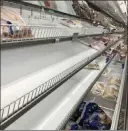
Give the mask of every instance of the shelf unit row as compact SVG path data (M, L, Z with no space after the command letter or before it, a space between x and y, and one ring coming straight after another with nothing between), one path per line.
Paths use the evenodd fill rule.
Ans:
M20 0L21 1L10 0L12 1L4 0L3 3L3 7L7 7L14 10L15 11L20 15L21 15L24 20L26 24L26 26L19 26L10 24L8 25L1 25L1 28L2 32L7 32L7 30L10 30L11 34L10 33L2 35L1 47L3 48L10 47L30 45L37 44L40 42L45 43L67 40L71 40L73 37L74 33L78 33L79 38L80 37L85 36L99 35L103 34L120 33L124 33L124 31L123 30L112 32L105 29L101 26L102 27L96 27L84 21L82 24L83 26L83 28L71 28L64 26L63 27L61 23L60 25L60 20L65 17L68 17L68 13L66 16L64 16L62 12L59 12L60 16L56 16L55 14L50 14L47 12L45 12L41 9L44 8L45 10L45 7L43 7L24 2ZM40 20L35 18L35 16L46 16L41 19ZM53 22L52 19L53 15L54 17L55 15L57 19L60 19ZM37 23L40 21L42 22L44 21L49 24ZM31 24L28 22L33 22L31 21L36 21L34 22L39 24ZM49 17L45 19L45 17ZM28 18L31 17L32 19ZM62 13L62 17L61 15Z
M12 122L12 120L16 114L21 114L25 111L31 107L35 104L39 102L42 98L43 97L47 95L56 88L62 84L78 72L88 64L98 57L107 50L111 47L118 43L125 36L122 36L122 37L111 44L104 49L98 52L96 52L92 49L88 50L88 53L86 52L76 56L70 60L65 61L52 67L45 71L46 73L46 75L43 70L38 73L31 76L13 84L9 85L5 88L4 89L2 93L1 100L3 100L1 103L2 107L1 111L2 117L3 123L2 121L3 126L11 120ZM23 92L22 91L21 98L18 93L18 96L15 94L17 93L11 92L9 94L8 89L11 89L15 88L14 91L18 92L17 91L17 87L21 87L25 92ZM6 95L10 96L11 99L5 100ZM26 88L26 84L27 85L27 90L29 91L26 91L22 88ZM46 80L43 80L42 82L42 77L46 78ZM69 61L71 61L71 64L69 64ZM16 98L17 96L18 98L16 101ZM24 93L27 92L29 92L26 94ZM30 87L29 89L28 87L29 85ZM10 94L14 93L13 94L13 95ZM45 76L41 76L44 75L45 75ZM30 83L33 82L35 83ZM33 85L33 90L32 88ZM49 77L50 75L50 79Z
M112 121L111 130L116 129L117 129L117 125L119 118L118 120L121 105L120 102L122 99L122 94L123 96L122 89L123 91L125 80L124 82L124 77L126 74L127 59L126 57L124 69L122 71L122 64L118 63L116 65L110 60L106 65L105 63L105 59L104 57L100 57L95 60L99 61L100 69L101 70L97 70L83 69L78 73L75 75L65 83L58 88L52 93L48 96L42 101L35 106L29 111L23 115L9 126L5 129L9 130L20 129L22 130L27 129L45 130L52 129L64 129L64 127L67 122L74 113L79 106L82 101L87 101L92 100L96 102L106 113L108 116L112 118ZM117 101L115 102L108 101L96 96L92 95L90 91L93 86L98 79L102 77L101 76L105 69L109 69L108 68L114 69L114 71L112 70L115 73L120 74L120 76L122 76L120 88ZM118 72L116 72L116 69L118 69ZM22 126L25 124L27 126ZM26 121L30 121L29 123ZM118 107L118 110L114 110L117 109Z
M110 60L106 65L105 62L105 58L101 59L101 55L106 51L115 45L121 40L124 39L124 35L121 38L115 41L102 50L98 51L88 47L86 51L79 54L61 62L41 70L15 82L2 87L1 102L1 129L21 129L25 128L30 129L49 129L49 124L52 129L62 129L70 117L88 92L89 92L92 86L98 79L110 63L113 57ZM123 34L124 32L119 31L113 32L109 32L102 28L90 26L88 29L80 30L78 33L77 29L69 29L53 25L52 26L28 25L24 27L27 31L23 31L22 34L13 34L11 39L2 39L2 43L1 45L3 52L7 49L6 51L11 50L9 49L21 46L35 45L58 42L67 41L78 42L78 39L81 38L94 36L98 36L110 34ZM21 1L11 0L4 0L3 3L4 6L9 6L13 8L17 8L21 15L23 14L23 10L27 8L29 9L30 16L29 17L33 16L33 13L40 12L41 17L44 16L43 18L48 14L52 20L53 16L58 16L64 18L76 19L86 21L85 19L58 11L32 4ZM115 108L120 110L121 106L120 104L122 99L124 85L124 81L127 64L127 58L125 61L125 67L123 73L119 95ZM100 56L99 62L101 67L100 70L93 71L82 69L87 65ZM115 110L113 114L113 119L111 129L117 129L118 122L119 116L119 111ZM11 28L16 29L16 25L0 25L3 29L7 27ZM64 84L71 80L72 88L69 87L65 90ZM51 101L52 107L46 105L51 102L49 100L54 100L55 106ZM46 107L44 112L42 113L44 107ZM44 118L39 114L44 114ZM28 22L31 19L26 18ZM21 30L23 27L19 27ZM62 96L64 92L65 96ZM4 99L8 97L10 99ZM32 121L29 124L28 121ZM51 108L49 111L48 107ZM56 116L58 116L58 120ZM60 88L62 86L64 87Z

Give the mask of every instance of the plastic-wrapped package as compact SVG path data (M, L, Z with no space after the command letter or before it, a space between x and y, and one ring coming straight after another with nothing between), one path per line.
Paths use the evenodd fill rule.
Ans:
M69 120L65 127L65 130L78 130L79 128L78 129L78 124L75 122L70 120L70 122Z
M75 28L76 27L75 23L71 20L65 19L61 19L60 23L71 28Z
M76 25L76 27L81 28L83 27L82 22L79 20L73 20L73 21Z
M18 38L33 37L32 34L31 29L27 27L26 26L25 22L24 21L20 15L16 12L13 10L6 7L2 7L1 10L1 35L2 40L13 39Z
M98 35L97 37L93 37L94 40L100 41L104 42L105 47L106 46L110 43L108 42L112 42L111 41L109 37L104 37L106 36L102 37L101 36L99 37Z
M110 38L108 37L102 37L102 41L105 43L108 43L110 40Z
M58 10L57 7L56 2L52 0L44 0L43 3L46 7L53 9Z
M103 43L104 41L104 44L109 42L110 40L110 38L108 37L103 36L105 37L103 37L99 36L101 37L97 36L92 38L99 41L100 39Z
M121 50L124 52L128 51L127 50L127 45L122 44L121 46Z
M71 28L78 28L76 27L81 28L83 27L81 23L81 21L76 20L62 19L61 18L60 23Z
M117 100L118 95L119 91L118 87L115 85L107 85L105 88L104 92L102 96L104 99L113 100L113 101Z
M96 103L92 102L82 102L78 109L77 110L71 118L71 120L66 124L65 129L66 130L109 130L111 125L111 120L106 114Z
M93 94L101 96L103 95L105 89L104 84L103 82L96 82L96 83L93 87L91 91Z
M85 103L84 101L84 108L82 104L82 107L83 111L82 112L79 120L79 124L83 129L84 130L88 130L86 129L93 130L109 130L111 125L111 120L106 114L96 103L92 102L89 102ZM80 107L81 109L81 106Z
M110 67L109 69L108 67L102 74L101 76L104 77L109 77L109 75L111 71Z
M92 48L93 48L99 51L105 48L104 42L100 41L93 41L95 42L91 43Z
M94 69L99 70L100 69L98 64L90 64L92 63L89 64L85 67L83 68L88 69Z
M111 75L108 79L108 85L115 85L120 86L121 80L119 77L120 76L118 76L113 75L112 77Z
M22 26L25 26L26 25L22 17L15 11L6 7L1 7L1 18L6 21L9 21L13 24L18 24Z
M94 69L99 70L100 68L98 63L94 60L94 62L93 60L92 62L83 68L87 69Z

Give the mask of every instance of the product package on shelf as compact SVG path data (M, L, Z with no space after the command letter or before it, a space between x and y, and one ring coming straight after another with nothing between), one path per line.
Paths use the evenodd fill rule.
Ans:
M82 103L74 114L70 119L70 121L66 124L65 129L66 130L109 130L111 126L111 120L103 110L95 103L90 101L91 102L82 102Z
M94 69L99 70L100 68L98 63L94 60L95 61L93 61L83 68L88 69Z
M65 127L65 130L79 130L79 127L77 123L71 120L69 121L68 122Z
M67 19L61 19L60 22L62 25L72 28L75 28L76 27L75 23L71 20Z
M60 25L61 24L68 27L73 28L82 28L83 27L81 23L81 21L77 20L63 19L61 19L60 21Z
M116 48L116 50L120 56L120 59L118 60L122 61L126 59L125 58L127 54L127 45L121 44Z
M48 8L55 9L53 10L58 10L57 7L56 1L48 0L41 0L42 4Z
M115 85L105 85L104 92L102 96L103 98L108 100L115 101L116 101L118 96L119 90L119 88Z
M121 82L121 81L120 77L115 74L116 75L111 75L108 79L108 85L115 85L120 86Z
M92 93L99 96L103 96L104 90L105 90L104 83L105 82L96 82L91 91Z
M111 73L111 68L109 68L105 69L105 70L102 74L101 76L104 77L109 77L110 71Z
M76 27L81 28L83 27L82 22L79 20L73 20L76 25Z
M99 51L104 49L105 47L104 42L100 40L101 41L93 41L95 42L91 43L91 47Z
M92 94L99 96L100 96L104 99L112 101L116 101L118 96L119 90L120 85L121 81L119 76L115 74L111 74L110 71L106 71L108 72L104 75L106 76L102 75L99 79L100 80L96 82L96 83L91 90Z
M99 36L101 37L97 36L99 37L94 37L92 38L99 41L100 40L104 42L104 44L107 44L110 40L110 38L108 37L103 36L105 37L103 37Z
M10 39L21 38L33 37L32 34L31 29L28 27L26 25L23 19L18 13L13 10L6 7L1 7L1 36L2 40L6 40Z

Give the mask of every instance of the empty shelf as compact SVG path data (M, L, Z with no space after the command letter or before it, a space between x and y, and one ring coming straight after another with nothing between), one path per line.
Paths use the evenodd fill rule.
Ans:
M62 123L70 113L74 107L82 97L88 90L91 84L103 68L105 64L105 59L103 58L99 58L101 70L93 70L83 69L78 73L61 86L53 92L29 111L18 119L12 124L6 129L8 130L13 129L35 129L40 130L53 129L57 129ZM29 123L27 122L28 120L29 122Z
M13 83L0 87L2 88L1 93L1 108L2 108L19 98L24 95L28 92L34 89L40 85L41 85L44 83L57 75L62 72L76 64L88 57L91 56L97 52L97 51L91 48L87 47L86 47L84 52L83 50L83 52L64 60L59 62L58 63L42 69L40 65L40 67L41 69L35 72L31 73L31 74L13 82ZM17 65L12 65L21 69L16 70L15 67L13 71L10 65L9 68L11 72L10 78L14 76L14 74L12 71L17 72L19 73L16 73L21 75L23 72L28 73L27 71L29 70L30 71L39 69L38 66L39 65L42 63L42 66L48 59L45 58L45 62L41 55L38 62L38 53L36 53L35 52L36 56L34 60L34 56L32 57L32 52L31 54L27 54L27 52L25 55L28 55L29 59L30 57L33 63L29 63L30 61L28 58L27 61L23 53L24 58L23 59L25 64L25 62L27 63L28 61L28 65L27 69L21 64L19 67L19 62L15 61L16 62L15 64ZM49 60L48 62L52 61L51 54L49 56ZM9 97L11 99L6 99ZM55 58L58 56L54 56ZM21 57L20 60L22 60ZM12 58L13 60L13 55ZM8 73L10 74L9 71ZM35 63L35 67L34 65ZM18 95L17 93L18 91ZM34 52L33 54L34 55ZM23 61L22 62L23 64Z
M70 57L74 56L87 50L89 48L85 46L78 43L70 42L72 41L68 41L66 42L61 42L53 44L43 45L39 45L35 46L18 48L6 50L2 50L1 53L1 84L2 86L13 82L14 81L30 74L44 68L53 64L55 64Z

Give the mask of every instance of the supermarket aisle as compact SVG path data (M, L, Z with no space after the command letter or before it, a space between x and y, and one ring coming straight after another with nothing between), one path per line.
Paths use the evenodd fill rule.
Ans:
M65 59L76 55L83 52L89 48L79 43L73 43L70 41L66 41L68 42L62 42L53 44L43 45L39 45L35 46L12 49L1 51L1 85L5 85L10 83L14 81L30 74L53 64L55 64Z

